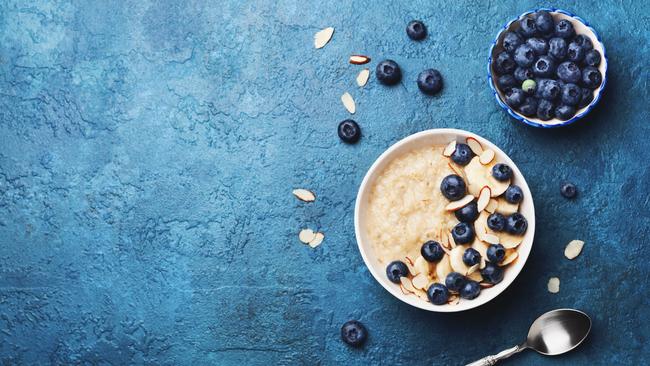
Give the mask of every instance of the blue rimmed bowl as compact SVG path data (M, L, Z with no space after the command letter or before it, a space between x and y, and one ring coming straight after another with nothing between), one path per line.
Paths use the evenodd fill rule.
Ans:
M599 101L607 81L607 77L606 72L608 63L604 46L594 29L583 19L571 13L564 10L552 8L541 8L535 10L526 12L514 19L508 22L500 31L490 47L487 69L488 69L488 82L497 102L509 115L518 120L534 127L549 128L560 127L569 125L579 120L589 113ZM497 75L493 67L493 58L503 50L502 42L505 33L509 31L516 31L519 27L519 20L529 16L534 13L541 10L545 10L552 14L555 22L565 19L571 21L577 34L582 34L588 37L592 42L594 49L600 52L601 56L601 62L598 68L602 76L602 82L599 88L595 89L593 101L588 105L578 110L574 116L568 120L553 119L546 121L533 117L527 117L506 105L504 94L497 86L493 77Z

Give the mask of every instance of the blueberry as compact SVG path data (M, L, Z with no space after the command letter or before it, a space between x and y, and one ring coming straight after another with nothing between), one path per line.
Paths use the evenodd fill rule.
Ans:
M580 87L575 84L571 83L567 83L562 87L561 96L561 100L563 104L573 106L577 105L580 101L582 97L582 91Z
M353 347L358 347L364 344L367 338L367 330L363 324L358 321L354 320L346 321L341 328L341 337L344 342Z
M537 29L535 19L528 17L525 18L520 20L519 22L520 26L519 30L520 34L524 36L525 38L529 38L535 36L537 33Z
M574 198L577 194L577 189L575 185L571 183L566 183L562 184L560 192L563 197L570 199Z
M504 194L505 199L510 203L516 204L520 203L523 199L524 195L522 190L519 186L515 185L510 185L506 190Z
M461 288L459 292L461 297L465 299L471 300L476 298L480 294L481 288L478 282L472 280L468 280Z
M437 94L442 88L443 84L442 77L439 71L434 69L428 69L423 71L418 75L417 84L420 91L426 94L431 95Z
M534 116L537 112L538 102L537 98L531 97L527 97L524 102L519 108L519 112L524 115L528 117Z
M454 212L457 219L461 222L473 223L477 219L479 215L476 202L473 201L459 209Z
M471 149L467 144L459 143L456 147L455 151L452 153L451 158L456 164L463 166L467 165L471 160L473 158L474 154Z
M554 32L555 25L554 21L551 15L548 11L541 10L535 13L535 20L536 28L540 33L544 34L548 34Z
M394 85L400 82L402 76L401 71L398 65L395 61L391 60L386 60L379 62L376 68L376 77L382 84L387 85Z
M507 217L506 222L506 230L510 233L516 235L522 235L526 232L527 226L527 221L523 215L519 213L515 213Z
M599 52L593 49L588 51L586 53L583 61L585 65L590 66L596 67L600 65L601 60L601 56Z
M577 64L571 61L567 61L562 63L558 66L556 74L563 81L567 83L574 83L574 84L579 82L581 78L581 72Z
M516 66L515 62L514 62L512 57L507 51L503 51L497 55L495 59L495 68L499 74L505 74L513 72Z
M526 42L534 51L536 55L540 56L542 55L546 55L548 51L549 47L549 45L547 41L541 38L533 37L534 38L529 38Z
M587 88L591 89L595 89L599 87L603 78L597 68L590 66L586 66L582 71L582 85Z
M581 108L585 107L588 105L592 102L594 98L594 94L593 90L585 88L582 88L582 94L580 102L577 107Z
M506 32L503 37L503 39L502 43L504 48L507 52L512 53L516 50L517 47L523 43L523 41L519 34L518 34L514 32Z
M442 305L447 303L449 296L449 291L445 285L438 283L434 283L428 288L427 292L427 296L430 301L435 305Z
M516 79L515 78L512 74L506 74L498 77L497 81L497 85L498 85L500 89L504 90L504 89L516 86L518 84Z
M516 88L510 88L505 91L504 96L505 94L505 100L506 104L513 108L516 108L524 102L525 98L525 94L522 89Z
M549 56L541 56L537 59L533 65L532 69L534 74L539 77L550 77L555 74L556 68L556 63L554 59Z
M554 115L554 106L552 102L548 100L544 99L540 99L538 104L537 113L537 117L542 120L546 121L552 119Z
M537 93L538 91L540 97L547 100L554 100L560 96L561 92L561 88L556 80L548 79L541 79L538 84L537 89Z
M585 52L593 49L593 44L589 38L587 36L583 35L578 35L574 38L573 42L584 48Z
M554 113L555 113L556 118L560 119L565 121L570 119L575 115L576 111L575 107L574 106L564 105L560 105L558 106L557 106Z
M445 280L445 284L448 289L452 291L458 292L463 285L464 285L467 280L463 275L457 272L451 272L446 276Z
M520 67L518 66L515 70L513 74L514 77L517 81L522 82L525 80L534 78L534 76L533 72L531 68L526 68Z
M493 167L491 172L493 177L497 180L500 181L508 181L512 176L512 169L507 165L503 163L498 163L493 166Z
M549 40L549 50L548 54L555 58L557 61L561 61L566 57L567 49L567 42L562 38L556 37Z
M484 281L488 283L495 284L500 283L503 279L504 274L504 270L496 264L491 262L487 262L485 268L480 271Z
M496 263L500 263L505 257L506 252L504 247L500 244L493 244L488 247L486 254L489 261L496 264Z
M475 234L473 226L465 222L461 222L456 225L452 230L452 236L456 244L466 244L472 242L474 238Z
M472 266L480 262L481 257L480 253L476 250L472 248L468 248L464 251L463 258L463 262L468 266Z
M425 25L421 21L417 20L412 20L414 21L409 22L406 28L407 36L413 40L421 40L425 38L427 34L427 29Z
M568 45L567 52L567 58L569 61L576 62L576 63L581 62L584 58L586 52L583 47L580 46L574 42L572 42Z
M338 135L341 140L346 143L356 143L360 139L361 133L360 127L358 125L354 120L348 119L341 122L338 126Z
M491 230L499 232L504 230L505 229L506 221L505 217L501 214L496 212L491 214L490 214L487 219L487 225Z
M456 201L464 197L466 192L466 185L462 178L457 175L453 174L445 177L442 181L440 187L442 193L445 197L451 201Z
M394 261L389 263L386 269L387 276L390 281L397 284L401 283L400 278L404 276L407 276L409 272L408 268L404 262L398 261Z
M441 260L445 253L440 244L441 243L431 240L424 243L421 248L421 254L424 259L429 262L438 262Z
M555 27L555 35L562 38L566 39L571 38L574 36L575 32L573 26L571 22L565 19L558 22Z
M517 47L514 54L514 62L518 65L522 67L530 67L534 63L535 59L535 53L533 49L528 45L524 43Z

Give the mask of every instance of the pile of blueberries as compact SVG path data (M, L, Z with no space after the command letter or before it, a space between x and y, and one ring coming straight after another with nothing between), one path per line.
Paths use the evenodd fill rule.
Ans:
M601 62L601 54L594 48L590 39L584 35L577 35L571 22L565 19L555 22L550 13L546 11L538 11L518 21L516 31L505 32L501 41L502 51L493 59L493 68L497 74L495 78L496 84L503 94L507 105L527 117L536 117L545 121L554 118L565 120L572 118L578 110L592 103L594 91L602 84L602 76L597 68Z

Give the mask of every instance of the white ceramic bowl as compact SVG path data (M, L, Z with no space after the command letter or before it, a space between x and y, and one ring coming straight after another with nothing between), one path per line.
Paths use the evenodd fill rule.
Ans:
M535 217L533 199L528 186L521 172L510 158L499 148L484 138L466 131L454 129L433 129L414 134L405 138L388 148L374 163L365 175L358 192L355 207L355 231L359 250L366 265L374 277L386 290L399 299L411 305L425 310L437 312L456 312L475 308L490 301L502 292L513 282L524 266L531 250L535 229ZM524 200L520 206L520 211L528 221L528 228L522 243L518 246L519 258L506 268L503 281L491 288L482 289L481 293L475 300L461 300L459 304L434 305L415 296L403 294L398 285L391 282L387 279L384 265L379 262L374 252L372 244L365 231L367 205L371 189L379 175L390 162L399 157L416 149L433 145L446 145L455 138L458 142L465 142L466 138L470 136L476 138L484 147L495 151L497 161L508 164L512 168L514 175L514 183L520 186L524 194Z
M588 114L599 101L607 81L607 59L604 46L600 40L595 30L583 19L571 13L561 9L551 8L541 8L533 11L529 11L510 21L501 29L491 46L488 61L488 82L496 99L498 104L514 118L529 125L536 127L548 128L565 126L574 123ZM497 74L493 69L493 58L503 50L502 42L505 32L509 31L513 31L519 28L518 21L519 20L532 14L540 10L546 10L551 14L555 22L565 19L570 20L577 34L582 34L588 37L592 42L594 49L600 52L601 56L601 62L598 68L602 76L602 81L600 87L594 90L594 99L589 105L577 110L575 116L568 120L553 119L545 121L535 117L527 117L506 105L503 93L496 85L493 76Z

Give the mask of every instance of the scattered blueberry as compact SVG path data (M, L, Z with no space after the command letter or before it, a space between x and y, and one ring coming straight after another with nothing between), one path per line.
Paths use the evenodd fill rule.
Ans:
M588 51L593 49L593 44L590 39L586 36L581 34L582 35L578 35L574 38L573 42L585 49L585 51Z
M581 72L577 64L571 61L567 61L562 63L558 66L556 74L563 81L567 83L578 83L581 78Z
M461 177L457 175L452 174L447 176L442 180L440 188L442 193L445 197L451 201L456 201L464 197L466 192L466 187L465 183Z
M428 288L427 292L427 296L430 301L435 305L439 305L446 304L448 300L449 296L449 291L445 285L438 283L434 283Z
M585 49L574 42L572 42L568 45L567 52L567 59L570 61L577 63L581 62L584 58L585 54Z
M565 19L558 22L555 27L555 35L562 38L566 39L571 38L574 36L575 32L572 23L568 20Z
M532 97L527 97L523 104L519 107L519 111L524 115L529 117L534 116L537 112L538 102L536 98Z
M513 32L506 32L504 35L502 44L503 44L504 49L509 53L514 53L514 52L518 46L522 44L523 42L522 38L517 33Z
M554 21L551 15L548 11L540 10L535 15L535 20L536 28L540 33L545 34L549 34L553 32L555 27Z
M535 36L537 33L537 29L535 19L528 17L524 18L519 21L520 25L519 31L524 37L529 38Z
M418 77L417 82L418 87L420 91L426 94L431 95L437 94L442 88L443 84L442 77L439 71L434 69L428 69L421 72Z
M538 104L537 113L537 117L542 120L546 121L552 119L554 115L554 106L552 102L548 100L544 99L540 99Z
M531 68L526 68L518 66L513 73L514 78L518 81L522 82L527 79L532 79L534 76L533 72Z
M498 163L493 166L492 171L492 175L496 180L501 181L508 181L512 176L512 169L507 165L503 163Z
M360 139L361 135L361 131L359 126L354 120L348 119L341 122L338 126L338 135L341 140L346 143L351 143L349 144L356 143Z
M514 54L514 62L518 65L522 67L530 67L535 61L535 53L533 49L528 45L524 43L517 47ZM505 72L500 72L503 73Z
M541 38L534 37L527 39L526 44L527 44L532 48L536 55L540 56L542 55L546 55L548 51L549 47L549 45L547 41Z
M505 217L501 214L496 212L491 214L490 214L487 219L487 226L492 230L498 232L500 232L504 230L506 225L506 221Z
M575 84L571 83L567 83L562 87L561 98L562 103L566 105L574 106L580 103L582 96L582 91L580 87Z
M394 261L389 263L386 269L387 276L390 281L397 284L401 283L400 278L404 276L407 276L409 272L408 268L404 262L398 261Z
M583 61L587 66L591 66L596 67L600 65L601 60L601 56L599 52L595 50L592 49L586 53Z
M495 59L495 67L498 73L505 74L513 72L516 66L515 62L514 62L512 57L507 51L503 51L497 55Z
M478 282L472 280L468 280L461 288L459 292L461 297L462 298L470 300L475 299L479 295L481 290L480 286Z
M392 60L386 60L379 62L376 68L376 77L382 84L387 85L394 85L398 83L401 79L402 75L401 70L396 62Z
M556 99L561 93L561 89L557 81L552 79L541 79L538 84L537 90L541 98L551 101Z
M500 283L503 279L504 274L504 270L496 264L491 262L487 262L485 268L480 271L484 281L488 283L495 284Z
M421 40L425 38L427 34L427 29L425 25L421 21L417 20L412 20L414 21L409 22L406 28L407 36L413 40Z
M459 209L454 212L457 219L462 222L472 223L478 218L479 214L476 201L473 201Z
M472 266L480 262L481 257L480 253L476 250L472 248L467 248L464 253L463 256L463 262L468 266Z
M597 68L590 66L586 66L582 71L582 85L587 88L591 89L595 89L599 87L603 78Z
M531 79L528 79L523 81L522 85L522 89L525 93L529 95L533 95L535 93L536 89L536 84L535 80Z
M510 74L506 74L498 77L497 82L497 84L502 90L508 88L516 86L518 83L514 76Z
M575 107L574 106L564 105L561 105L557 106L554 113L555 113L556 118L565 121L570 119L575 115L576 111Z
M516 88L510 88L505 91L505 100L506 104L507 104L513 108L516 108L521 105L524 101L526 96L522 89Z
M549 56L544 55L538 58L533 65L532 69L534 74L539 77L550 77L555 74L556 68L556 64L554 60Z
M549 40L549 51L548 53L558 61L562 60L566 57L567 49L567 42L562 38L556 37Z
M571 183L563 183L561 187L561 194L566 198L570 199L574 198L577 194L577 189L575 185Z
M582 94L580 102L577 107L581 108L585 107L588 105L592 102L594 98L594 94L593 90L585 88L582 88Z
M519 213L514 213L506 218L506 230L510 233L516 235L522 235L526 232L527 226L527 221L523 215Z
M456 147L455 151L452 153L451 158L456 164L463 166L467 165L471 160L473 158L474 154L471 149L467 144L459 143Z
M341 328L341 337L344 342L353 347L358 347L364 344L367 338L367 330L361 322L354 320L349 321L345 322Z
M446 276L445 280L445 284L448 289L452 291L458 292L463 285L464 285L467 280L463 275L457 272L451 272Z
M466 244L472 242L474 238L475 233L474 232L473 226L465 222L461 222L456 225L452 230L452 236L456 244Z
M487 257L489 261L496 264L501 262L505 257L506 252L504 247L500 244L493 244L488 247L488 248L486 252Z
M505 199L510 203L516 204L521 202L523 199L523 192L521 188L519 186L515 185L510 185L507 189L504 194Z
M424 259L429 262L438 262L441 260L445 253L440 244L441 243L431 240L424 243L421 248L421 254Z

